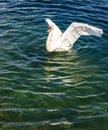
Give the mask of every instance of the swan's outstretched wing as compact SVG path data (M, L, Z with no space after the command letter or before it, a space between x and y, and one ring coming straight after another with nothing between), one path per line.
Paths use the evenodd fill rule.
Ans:
M75 22L71 24L63 34L62 37L62 46L67 50L69 50L80 36L82 35L86 35L87 36L92 35L101 36L103 34L103 30L100 29L89 25L88 24L78 23Z

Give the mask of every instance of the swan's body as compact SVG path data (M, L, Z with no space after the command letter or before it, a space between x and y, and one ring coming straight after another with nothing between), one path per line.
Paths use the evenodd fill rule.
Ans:
M85 35L87 36L92 35L101 36L103 34L103 30L89 25L88 24L78 23L75 22L70 25L64 33L61 32L61 31L56 24L51 21L50 19L46 19L46 21L48 24L50 28L48 31L49 33L46 43L46 48L48 52L59 51L66 51L70 50L73 45L77 40L80 36Z

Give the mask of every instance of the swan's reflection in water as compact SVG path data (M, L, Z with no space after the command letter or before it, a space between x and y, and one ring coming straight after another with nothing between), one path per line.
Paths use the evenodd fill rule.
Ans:
M78 80L77 77L79 77L79 73L78 76L76 72L78 70L80 63L77 59L78 59L78 57L75 51L72 50L71 52L63 52L51 53L49 54L44 67L44 71L46 76L46 82L49 83L54 82L59 85L59 84L66 85L70 83L70 85L73 81L74 83L74 80ZM80 78L81 80L81 77Z

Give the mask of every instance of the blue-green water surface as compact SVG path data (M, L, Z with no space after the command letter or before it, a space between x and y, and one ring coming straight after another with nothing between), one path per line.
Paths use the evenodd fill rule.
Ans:
M108 0L54 0L56 1L50 0L0 0L0 130L108 130ZM74 45L70 52L64 52L48 53L45 48L45 44L47 37L47 30L48 26L44 18L51 18L61 29L63 31L73 22L83 22L97 27L103 29L104 33L102 37L97 37L93 36L87 37L81 37Z

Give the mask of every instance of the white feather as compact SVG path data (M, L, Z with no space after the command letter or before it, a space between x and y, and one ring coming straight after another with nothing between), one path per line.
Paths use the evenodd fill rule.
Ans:
M103 34L103 30L89 25L88 24L78 23L75 22L71 24L63 34L62 34L61 30L57 27L58 26L49 19L46 19L46 22L50 25L48 26L53 26L53 30L50 32L49 33L48 38L46 43L46 47L49 52L56 51L65 51L69 50L78 39L80 36L84 35L88 36L90 35L101 36Z
M55 51L58 47L59 45L60 47L60 42L56 42L59 41L62 36L62 32L61 31L56 24L51 21L50 19L46 19L47 24L48 22L49 27L53 27L53 30L49 33L46 43L46 48L48 52L50 52Z

